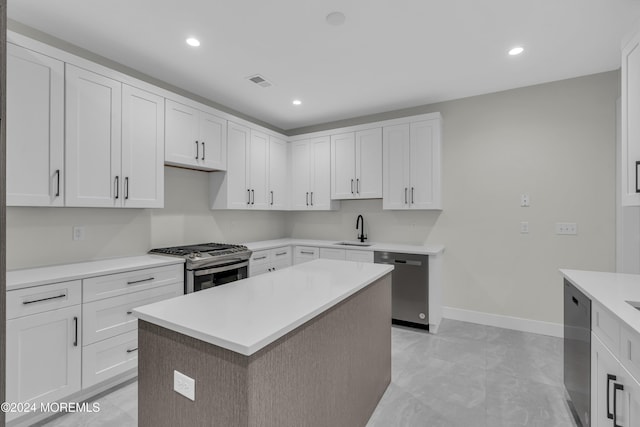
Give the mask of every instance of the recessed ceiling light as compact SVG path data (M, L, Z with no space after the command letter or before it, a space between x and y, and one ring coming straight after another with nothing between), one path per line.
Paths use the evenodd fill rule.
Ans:
M198 39L191 37L192 38L187 38L186 41L187 44L193 47L197 47L200 46L200 42Z
M326 16L326 22L331 25L336 26L342 25L345 21L346 19L345 15L341 12L332 12Z
M297 100L293 100L292 103L292 104L297 106L302 104L301 100L295 99Z
M513 56L521 54L524 50L524 48L520 46L516 46L518 47L514 47L508 51L509 55Z

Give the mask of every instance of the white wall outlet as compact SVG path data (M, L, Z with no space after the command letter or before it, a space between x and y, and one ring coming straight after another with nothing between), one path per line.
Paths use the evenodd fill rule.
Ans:
M72 237L74 241L81 241L85 240L85 227L81 226L74 226L72 232Z
M529 207L530 205L530 199L528 194L522 194L521 197L520 206L523 207Z
M184 396L193 401L195 401L195 380L183 374L178 371L174 370L174 391Z
M577 224L575 223L556 223L556 234L561 235L577 235Z
M522 221L520 224L520 233L523 234L528 234L529 232L529 223L526 221Z

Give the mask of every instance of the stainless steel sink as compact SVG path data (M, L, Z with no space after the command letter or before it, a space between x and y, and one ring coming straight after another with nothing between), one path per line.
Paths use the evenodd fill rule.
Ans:
M638 310L640 310L640 302L632 301L626 301L627 303Z
M368 243L354 242L337 242L339 243L335 243L335 245L349 246L362 247L368 247L372 245Z

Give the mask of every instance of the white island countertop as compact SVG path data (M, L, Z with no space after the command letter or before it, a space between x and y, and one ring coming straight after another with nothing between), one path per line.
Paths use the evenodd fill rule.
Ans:
M370 246L348 245L339 245L338 243L349 240L325 240L305 239L283 238L279 239L244 243L250 250L254 251L271 249L282 246L309 246L339 249L371 251L380 251L406 253L424 255L436 256L442 254L445 249L443 245L414 245L387 243L371 242L363 242Z
M640 275L636 274L630 274L599 272L576 270L568 270L562 269L561 272L568 280L585 294L590 299L599 303L618 317L631 328L640 333L640 311L627 303L627 301L640 302Z
M135 308L133 312L139 319L247 356L256 352L392 271L393 266L383 264L361 263L335 260L319 259L274 272L245 279L209 289Z

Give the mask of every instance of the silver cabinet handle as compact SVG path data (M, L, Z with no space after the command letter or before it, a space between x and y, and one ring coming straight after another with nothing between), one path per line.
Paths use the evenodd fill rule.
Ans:
M274 255L279 256L285 255L287 254L286 250L285 252L277 253Z
M118 199L119 197L119 176L117 176L116 175L114 184L115 186L115 199Z
M254 205L255 203L255 193L253 189L251 191L251 199L252 197L251 205Z
M127 349L126 351L127 353L131 353L137 351L138 349L137 347L132 349Z
M155 280L155 278L154 277L150 277L145 279L133 281L127 281L127 285L137 284L140 283L147 282Z
M360 183L359 177L356 181L356 193L359 194L360 194L359 187L360 189L360 186L359 181Z
M202 144L202 148L203 152L202 159L204 162L205 158L205 143L203 140Z
M273 205L274 203L274 193L273 191L269 192L271 193L271 203L269 204Z
M127 311L126 313L127 315L131 315L134 313L131 311Z
M404 197L405 195L404 199L405 199L404 203L406 204L408 203L407 200L407 189L405 186L404 191Z
M251 203L251 194L250 189L247 189L247 205L250 205Z
M353 183L354 185L354 181L352 178L351 180L351 193L354 194L354 188Z
M414 187L411 187L411 204L414 204Z
M36 300L23 301L23 305L26 305L40 302L52 300L60 298L63 298L67 296L66 294L62 294L56 296L38 299Z
M310 203L312 207L313 205L313 190L310 194Z
M259 257L253 258L254 261L265 259L268 257L266 256L263 256Z
M125 177L125 200L128 200L129 196L129 177Z
M196 160L199 159L199 143L196 139L195 143L196 147L196 154L195 158Z
M60 169L56 170L55 174L57 178L57 185L56 190L55 197L59 197L60 195Z
M305 254L314 255L314 252L312 251L300 251L301 254Z
M306 205L309 206L309 194L307 191L306 196Z

